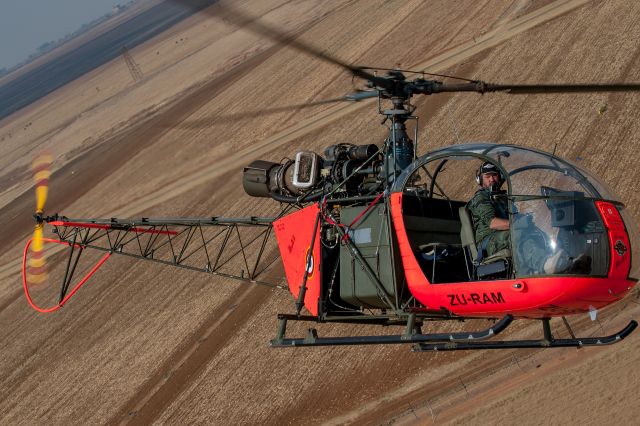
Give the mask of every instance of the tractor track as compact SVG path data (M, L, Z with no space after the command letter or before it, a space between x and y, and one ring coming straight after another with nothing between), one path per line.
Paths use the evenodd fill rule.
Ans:
M160 367L156 369L154 374L142 387L107 424L112 425L144 425L151 424L180 392L187 388L204 368L210 359L216 355L227 343L233 336L238 327L245 323L251 316L251 312L261 305L270 294L270 290L263 287L240 285L236 291L228 298L235 303L230 307L225 304L216 309L202 325L191 335L185 339L185 343Z

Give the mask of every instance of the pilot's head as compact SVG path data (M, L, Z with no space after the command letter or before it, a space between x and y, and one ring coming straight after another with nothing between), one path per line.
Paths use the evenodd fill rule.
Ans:
M496 188L500 188L504 181L502 174L498 167L492 163L486 162L481 165L476 174L476 183L483 188L488 188L492 187Z

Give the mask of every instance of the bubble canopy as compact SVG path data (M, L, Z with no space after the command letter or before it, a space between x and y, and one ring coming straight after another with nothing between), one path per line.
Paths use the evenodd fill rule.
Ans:
M470 201L478 189L477 172L483 163L490 162L499 169L504 181L501 188L489 188L493 200L503 199L510 223L510 256L516 277L551 275L549 267L545 271L546 260L556 256L568 256L571 260L589 257L589 264L576 275L599 277L611 276L617 254L631 264L630 275L635 277L640 271L640 262L623 253L640 251L640 238L637 234L637 228L617 196L603 182L587 171L573 163L546 152L518 146L485 142L455 145L433 151L415 160L395 181L391 192L403 192L403 215L408 223L429 219L446 220L463 223L456 212ZM613 234L603 215L603 211L611 211L622 224L623 235ZM418 248L422 243L422 233L408 231L409 242ZM456 244L459 240L454 236L436 235L434 239ZM482 245L482 239L475 234L475 245ZM538 249L534 255L532 250L527 250L533 243ZM624 266L624 275L627 276L628 266Z
M393 192L402 191L413 172L427 163L440 158L473 157L492 162L502 169L505 176L506 188L509 195L537 196L553 194L541 194L541 187L550 187L566 193L571 193L578 197L603 199L620 203L614 193L601 181L592 174L570 162L548 153L529 148L504 144L486 143L459 144L433 151L419 158L398 177L393 188Z

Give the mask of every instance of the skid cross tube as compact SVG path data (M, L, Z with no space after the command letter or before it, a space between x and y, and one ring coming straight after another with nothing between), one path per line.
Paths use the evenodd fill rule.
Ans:
M332 337L324 338L318 337L316 329L309 329L308 335L304 338L285 338L287 318L279 318L278 333L275 339L271 341L271 346L278 347L321 346L350 345L395 344L405 344L425 342L439 342L478 341L490 338L498 334L507 328L513 320L513 316L507 315L500 320L484 330L472 332L440 333L429 334L413 333L407 333L399 335L362 336ZM407 329L411 330L415 330L413 322L415 319L410 316L407 320Z

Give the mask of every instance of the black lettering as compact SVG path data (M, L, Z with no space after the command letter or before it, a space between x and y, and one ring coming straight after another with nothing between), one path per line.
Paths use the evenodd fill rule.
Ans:
M486 293L483 293L483 304L492 303L493 303L492 301Z
M479 294L473 293L471 294L470 295L471 301L475 304L481 303Z
M467 303L468 303L465 295L463 294L462 293L462 298L460 298L460 295L456 295L456 299L457 299L459 305L467 305Z
M493 303L506 303L501 292L498 292L496 296L496 294L492 292L491 294L492 300L493 298Z
M457 303L455 301L455 295L451 294L449 294L446 296L450 298L450 305L453 306L457 306Z

